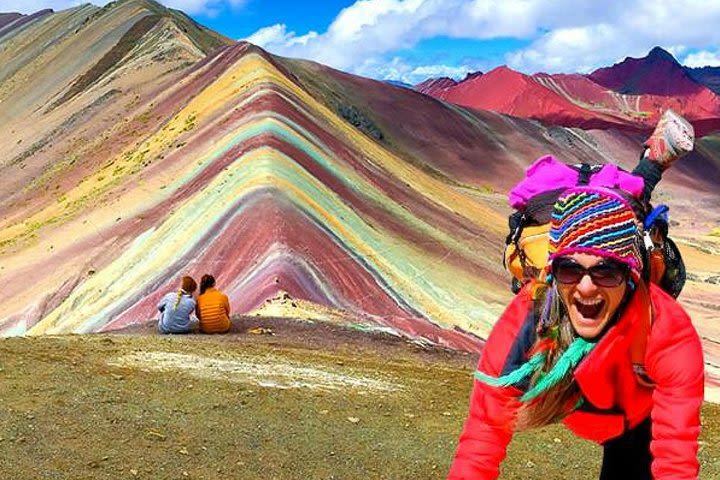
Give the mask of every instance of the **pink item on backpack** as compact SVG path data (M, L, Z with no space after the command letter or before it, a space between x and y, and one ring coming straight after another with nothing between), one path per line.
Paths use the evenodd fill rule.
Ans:
M553 155L546 155L536 160L526 171L526 177L509 192L509 204L516 209L523 209L527 204L529 199L541 193L559 189L575 187L578 183L580 172L568 165L559 161ZM622 170L615 164L605 164L597 171L591 172L587 186L620 189L637 198L641 197L644 187L644 179Z

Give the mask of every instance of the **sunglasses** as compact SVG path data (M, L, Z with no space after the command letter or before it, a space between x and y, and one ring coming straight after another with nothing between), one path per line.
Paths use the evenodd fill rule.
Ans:
M617 287L628 279L629 268L626 264L610 260L605 261L589 268L584 267L571 259L561 257L552 261L552 272L555 279L562 284L576 284L580 282L585 275L589 275L595 285L602 287Z

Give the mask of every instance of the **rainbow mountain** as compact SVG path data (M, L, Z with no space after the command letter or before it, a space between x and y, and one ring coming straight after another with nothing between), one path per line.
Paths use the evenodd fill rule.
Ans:
M102 8L86 5L59 12L44 11L30 16L0 14L0 135L5 147L0 155L0 267L0 333L8 336L111 331L153 321L159 297L177 288L181 276L212 273L229 296L233 313L334 322L392 332L415 340L477 352L512 293L501 261L509 211L505 194L534 159L549 152L568 162L615 163L632 170L647 132L640 128L572 128L457 105L397 86L344 73L313 62L273 56L249 43L233 42L198 25L182 13L148 0L123 0ZM716 366L719 352L720 206L720 137L710 133L698 141L696 150L666 174L656 197L671 206L674 239L679 243L691 275L681 298L703 336L708 360ZM710 386L717 386L718 367L711 367Z

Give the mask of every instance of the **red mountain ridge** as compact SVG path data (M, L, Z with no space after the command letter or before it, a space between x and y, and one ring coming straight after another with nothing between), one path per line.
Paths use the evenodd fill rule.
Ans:
M670 108L684 115L694 126L698 137L720 129L720 97L707 87L692 79L685 69L668 52L656 47L646 57L639 59L629 58L611 67L599 69L589 75L539 73L528 76L503 65L481 76L471 76L453 85L450 78L434 83L430 79L415 87L417 91L463 106L537 120L547 124L587 129L600 128L617 128L634 131L652 130L662 112Z

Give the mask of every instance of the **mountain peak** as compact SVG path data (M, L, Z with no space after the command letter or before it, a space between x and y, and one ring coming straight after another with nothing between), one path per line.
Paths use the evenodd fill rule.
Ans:
M661 60L668 61L674 63L678 63L674 56L670 53L662 48L658 46L652 48L645 58L647 60L655 60L653 61Z
M434 95L439 92L446 89L454 86L459 83L453 79L449 77L438 77L436 78L430 78L414 86L413 89L421 93L429 95Z
M479 77L483 75L483 72L481 71L477 71L473 72L468 72L463 80L460 81L463 82Z
M513 71L508 65L504 64L502 65L500 65L491 70L492 71L498 72Z
M659 47L654 47L645 57L641 58L626 57L623 61L612 66L595 70L588 77L597 84L620 93L634 95L650 94L667 96L678 95L684 95L696 93L703 88L688 76L683 68L670 53Z
M108 4L107 7L110 9L127 5L135 5L147 8L151 10L164 11L168 9L158 2L154 0L116 0Z
M525 78L526 75L518 71L514 70L506 65L500 65L483 75L483 77L491 76L492 77L515 78Z

